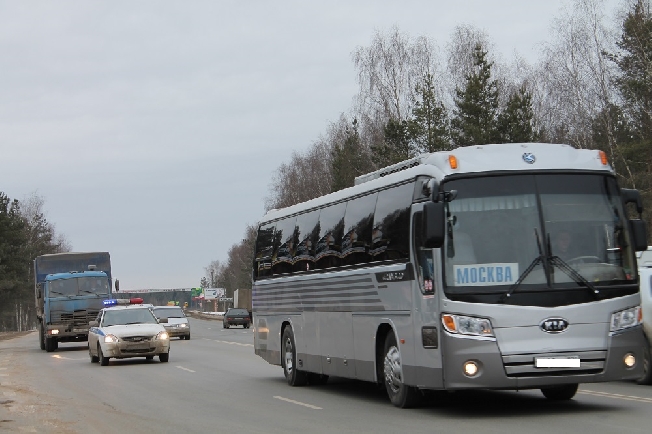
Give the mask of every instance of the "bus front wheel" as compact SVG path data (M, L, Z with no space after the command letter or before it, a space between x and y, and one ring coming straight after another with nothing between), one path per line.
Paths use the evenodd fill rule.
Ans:
M307 373L297 370L297 354L294 336L292 328L289 326L284 329L283 335L281 352L282 356L282 364L284 369L284 373L287 381L290 386L304 386L307 382Z
M416 406L419 402L421 397L420 391L417 388L405 385L403 376L401 356L397 343L396 338L392 332L385 339L383 371L384 369L384 383L389 398L393 405L402 408L408 408Z

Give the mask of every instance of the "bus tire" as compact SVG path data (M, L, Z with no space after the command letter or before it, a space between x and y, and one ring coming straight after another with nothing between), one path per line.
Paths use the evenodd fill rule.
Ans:
M410 408L418 405L421 398L420 391L414 387L403 384L403 375L401 357L396 338L392 332L385 339L383 369L383 376L385 388L389 398L393 405L400 408Z
M637 380L637 384L646 385L652 384L652 370L650 366L650 348L647 344L644 351L643 360L643 376Z
M291 326L287 326L284 330L283 334L281 350L282 360L281 360L287 382L291 386L295 387L307 384L308 377L306 372L300 371L297 368L297 354L295 340L292 328Z
M575 395L578 389L578 384L576 383L574 384L570 384L546 388L542 388L541 391L542 393L547 399L555 401L563 401L572 399Z
M44 326L42 322L41 323L39 329L39 334L40 348L41 350L45 350L45 337Z

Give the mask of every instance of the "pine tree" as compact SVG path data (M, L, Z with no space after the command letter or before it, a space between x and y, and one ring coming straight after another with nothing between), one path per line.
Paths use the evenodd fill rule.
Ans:
M376 145L371 145L371 158L376 167L384 167L413 157L413 152L408 131L408 121L401 121L391 118L384 127L384 141Z
M332 177L333 181L332 186L332 192L337 191L348 187L353 186L355 177L370 171L371 165L365 152L363 146L358 130L358 123L356 118L352 122L351 127L347 127L344 139L342 143L336 143L331 152L332 156L331 163Z
M499 133L497 128L498 106L498 86L496 81L491 79L491 70L494 63L487 61L487 53L480 44L476 44L473 54L474 69L466 78L466 85L464 90L456 89L455 106L454 115L451 121L451 134L455 146L463 146L493 143L499 140Z
M431 74L426 74L423 79L421 84L416 87L418 98L412 111L413 118L408 121L408 130L414 151L418 154L447 150L451 148L450 137L450 130L447 112L442 102L437 100L435 90L433 78Z
M539 135L534 126L534 114L532 106L532 98L525 86L521 86L518 90L511 94L506 107L498 116L498 122L499 142L506 143L516 143L533 142L539 140Z

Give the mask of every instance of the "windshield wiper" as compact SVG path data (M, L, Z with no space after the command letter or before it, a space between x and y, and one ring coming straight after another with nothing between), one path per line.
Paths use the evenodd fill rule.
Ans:
M536 228L534 228L534 233L539 253L539 256L536 257L519 277L515 283L499 298L499 303L504 303L516 290L537 265L542 264L545 270L547 268L546 259L541 244L538 232ZM545 273L548 286L550 286L549 273Z
M571 267L564 261L560 257L556 256L550 256L550 263L554 266L556 266L577 283L582 285L589 290L596 300L599 298L599 290L591 283L587 280L579 273L575 269Z
M504 303L516 290L535 267L539 264L543 265L547 282L549 287L551 286L550 277L551 273L547 272L549 266L552 266L551 271L556 266L577 283L582 285L588 289L597 301L599 292L596 288L579 273L559 257L555 255L545 256L543 252L536 227L534 230L539 252L539 256L535 258L525 271L520 275L518 279L509 289L509 290L500 297L499 302ZM548 235L548 251L550 251L550 240Z

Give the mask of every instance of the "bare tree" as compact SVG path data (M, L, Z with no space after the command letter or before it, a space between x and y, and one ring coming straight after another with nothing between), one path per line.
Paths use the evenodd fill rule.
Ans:
M602 113L607 114L610 106L617 102L613 82L616 72L613 63L608 60L606 53L614 52L615 31L606 24L604 0L575 0L570 8L564 8L559 16L553 21L553 41L543 46L541 62L539 68L539 78L538 89L534 92L535 106L548 139L561 142L567 142L579 148L593 148L592 122ZM609 150L613 159L618 145L612 137L609 141ZM608 124L614 120L609 116L602 116L599 121ZM614 130L609 125L606 130Z

